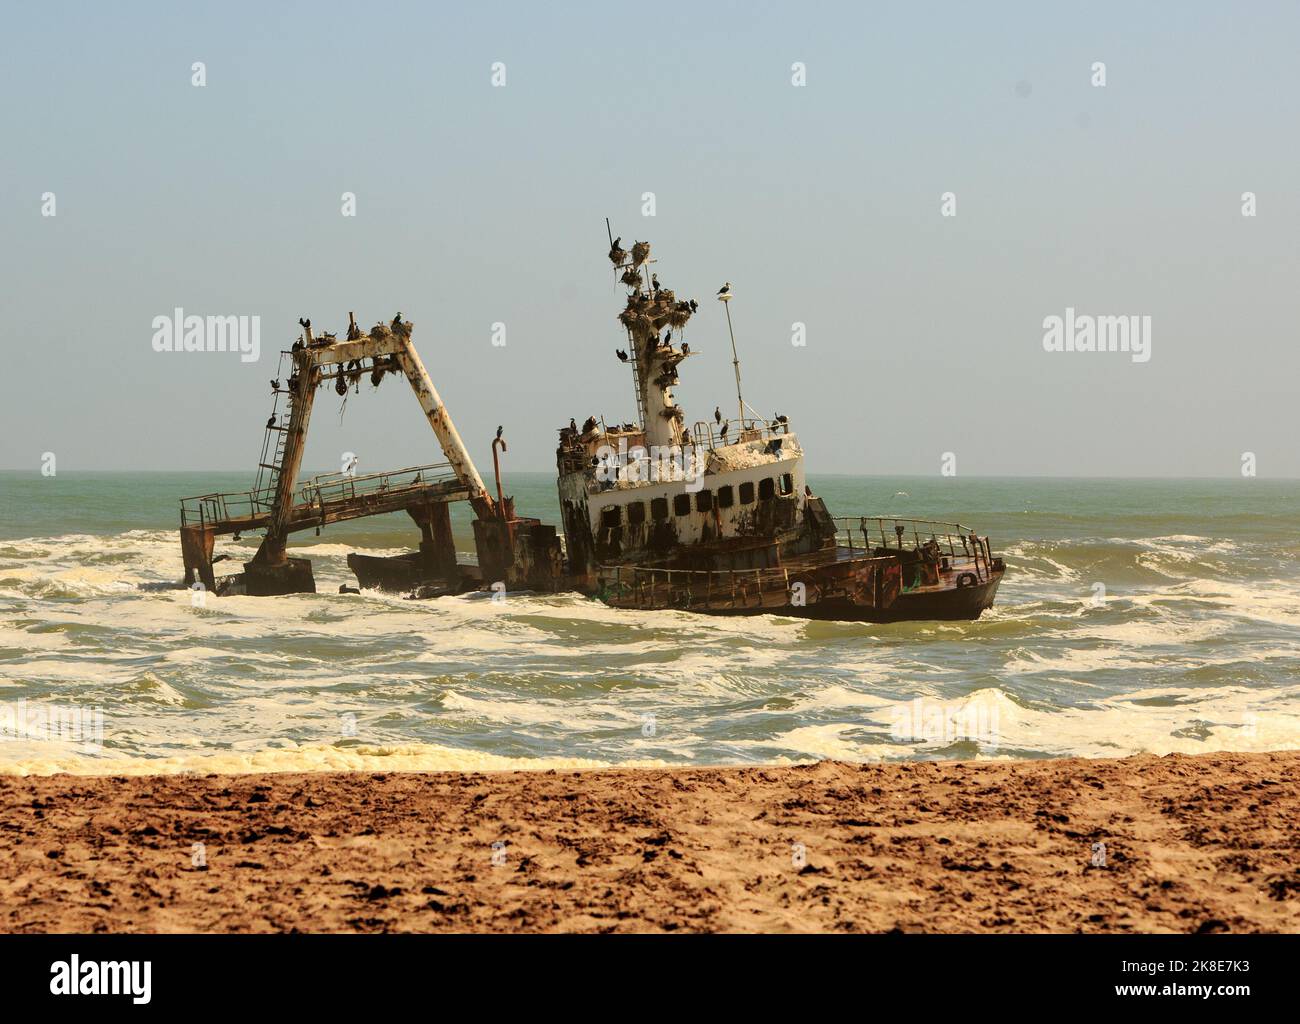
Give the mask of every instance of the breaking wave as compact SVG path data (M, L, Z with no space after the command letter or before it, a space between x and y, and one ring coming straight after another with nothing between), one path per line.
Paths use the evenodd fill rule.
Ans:
M91 773L578 768L620 765L786 763L829 757L866 761L927 757L1024 757L1279 749L1300 746L1300 587L1290 567L1300 550L1290 525L1264 518L1216 536L1163 516L1146 532L1125 537L1108 519L1007 513L998 524L1009 571L994 609L975 623L828 624L781 617L709 618L678 612L621 612L580 596L513 594L502 604L470 595L419 602L376 592L339 595L349 550L392 555L402 540L391 532L349 543L315 540L296 549L312 560L319 593L278 598L210 598L200 607L181 585L175 532L149 529L0 539L0 773ZM56 724L76 713L100 716L90 740L59 734ZM225 547L235 564L255 550L247 541Z

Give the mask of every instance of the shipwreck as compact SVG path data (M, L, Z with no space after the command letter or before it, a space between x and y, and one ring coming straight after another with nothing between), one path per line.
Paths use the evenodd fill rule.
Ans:
M611 237L608 257L627 298L618 319L627 342L614 353L630 369L637 408L634 421L611 425L593 416L560 428L556 453L561 529L519 514L502 490L499 455L506 447L500 430L492 442L496 494L489 492L412 342L413 325L398 316L363 333L351 315L346 337L313 333L310 320L301 320L302 335L283 355L255 484L248 492L199 495L181 501L181 541L186 584L222 594L272 595L315 591L310 562L287 553L290 534L354 518L405 511L421 531L417 549L391 558L352 553L347 560L360 586L429 597L479 590L577 591L623 609L679 609L708 614L778 614L825 619L882 622L924 619L974 619L992 605L1006 568L986 537L960 524L880 516L834 517L805 479L803 448L788 416L762 417L744 400L730 312L730 283L715 295L726 310L736 382L736 416L714 415L690 424L673 394L685 361L696 356L684 334L699 305L660 284L647 241L625 250ZM405 378L428 420L444 459L438 463L361 476L345 472L298 480L314 397L331 380L341 396L367 379L376 388L387 378ZM216 577L214 549L217 537L264 530L258 550L238 574ZM473 513L474 558L458 559L448 504L467 501Z

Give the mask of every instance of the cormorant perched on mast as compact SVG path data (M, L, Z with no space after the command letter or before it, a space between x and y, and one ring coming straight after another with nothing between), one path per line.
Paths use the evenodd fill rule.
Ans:
M722 417L719 406L715 406L715 423L721 424Z
M720 288L717 294L721 296L730 294L730 285L729 281L724 283L724 287Z

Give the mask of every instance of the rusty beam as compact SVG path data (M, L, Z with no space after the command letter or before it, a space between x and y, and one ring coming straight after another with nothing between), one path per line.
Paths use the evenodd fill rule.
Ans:
M457 476L469 492L469 500L478 519L490 518L495 515L495 503L487 491L475 465L465 446L422 361L410 341L409 329L396 337L401 338L402 346L397 358L438 440L444 454Z

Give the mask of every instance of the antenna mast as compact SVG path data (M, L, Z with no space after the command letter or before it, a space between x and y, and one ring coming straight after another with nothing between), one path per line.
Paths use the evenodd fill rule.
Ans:
M740 368L730 314L729 305L732 295L728 294L718 296L719 301L723 302L725 307L733 356L733 365L735 377L741 429L744 430L745 418L745 404L742 396L741 385Z

